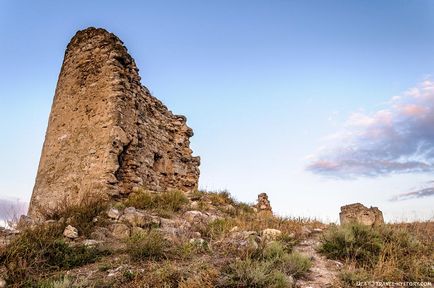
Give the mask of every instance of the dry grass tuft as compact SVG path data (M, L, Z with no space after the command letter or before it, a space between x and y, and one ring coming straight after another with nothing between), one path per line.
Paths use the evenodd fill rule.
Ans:
M354 224L338 227L334 226L329 229L322 240L321 252L330 258L344 261L347 268L341 274L342 284L351 287L358 281L392 281L396 282L429 281L434 281L432 270L434 263L434 248L432 240L434 222L423 222L422 223L400 224L389 224L373 228Z
M71 246L64 240L62 235L64 226L58 223L53 224L46 224L28 228L22 231L20 235L13 240L4 250L0 251L0 265L6 266L7 280L11 287L33 287L33 283L36 278L40 278L47 273L64 269L75 267L94 262L102 256L107 255L108 251L104 251L94 248L88 248L82 245Z
M168 216L175 212L180 211L189 201L183 192L179 191L173 191L158 193L154 193L143 190L130 194L129 197L122 203L127 207L134 207L138 209L154 210L154 211L163 216Z

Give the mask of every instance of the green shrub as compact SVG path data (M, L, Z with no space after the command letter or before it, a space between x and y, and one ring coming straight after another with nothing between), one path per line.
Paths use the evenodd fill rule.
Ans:
M153 259L155 260L165 258L168 256L169 250L169 244L160 232L156 230L152 230L148 231L145 231L133 234L127 241L127 246L126 250L129 255L135 260Z
M311 261L308 257L296 252L287 253L285 246L283 243L276 241L268 243L265 247L262 252L261 259L268 261L272 261L274 268L288 275L291 275L297 278L303 275L308 272L312 265Z
M281 268L282 271L297 278L302 276L307 273L312 266L312 263L309 257L303 255L297 252L293 252L291 253L283 256L280 264Z
M245 203L239 202L235 204L236 211L236 215L252 214L255 213L253 207L250 205Z
M283 244L279 242L275 241L271 242L269 242L262 251L262 253L261 258L267 260L278 260L282 258L286 253Z
M289 253L292 252L293 248L299 243L299 239L295 238L295 235L291 235L287 233L283 233L277 237L276 241L280 242L283 246L285 251Z
M432 271L434 248L431 241L425 237L433 231L432 227L425 223L418 224L425 229L422 232L415 228L416 222L411 225L396 224L390 224L372 228L356 224L347 225L339 227L331 227L325 234L322 240L320 251L330 258L342 260L356 268L342 273L341 277L341 281L349 285L353 282L360 278L372 280L393 281L397 282L408 281L433 281L434 277ZM413 230L406 230L408 226Z
M21 283L31 282L34 277L47 272L70 268L94 262L103 255L107 255L108 251L102 251L95 248L88 248L82 245L70 246L63 240L63 226L59 224L52 224L48 225L41 225L23 230L21 234L14 239L0 254L0 266L5 265L7 272L7 279L8 283L20 286L25 286Z
M330 227L323 236L321 242L320 251L328 257L333 259L337 259L347 261L354 261L361 264L370 266L372 267L376 263L383 244L379 233L371 227L359 224L350 224L348 225L344 225L339 227L335 226Z
M203 236L208 238L215 239L220 237L225 234L229 232L232 227L234 226L233 222L229 219L217 219L213 221L212 221L207 224L205 228L202 232Z
M289 275L296 278L302 276L311 268L312 264L309 258L296 252L288 254L284 244L278 241L268 242L263 248L242 260L236 260L226 269L223 287L290 287Z
M365 270L363 269L355 269L351 270L343 270L343 271L339 273L339 278L342 283L344 287L355 287L359 281L367 281L369 280L369 276Z
M256 261L252 259L246 259L244 260L235 260L235 262L229 265L228 269L227 269L223 287L259 287L257 288L266 287L290 287L290 286L287 276L280 271L274 269L273 261Z
M224 191L212 192L207 192L206 194L206 198L210 201L211 201L213 205L234 205L235 203L235 201L231 195L227 190L222 190Z

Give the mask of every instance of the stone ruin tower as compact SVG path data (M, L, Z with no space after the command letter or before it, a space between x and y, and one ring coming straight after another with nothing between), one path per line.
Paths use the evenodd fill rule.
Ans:
M266 193L261 193L258 195L257 204L253 207L255 207L258 214L264 216L270 216L274 213L272 213L272 208L270 202Z
M129 54L119 38L103 29L89 28L76 33L67 47L57 85L29 210L29 216L37 218L42 217L41 209L53 209L61 203L76 204L88 197L101 197L105 199L122 198L136 187L141 187L153 191L162 191L175 190L190 191L196 189L198 185L200 158L192 156L189 139L193 134L192 129L186 126L186 117L172 114L162 102L152 96L147 88L141 85L137 67L134 60Z

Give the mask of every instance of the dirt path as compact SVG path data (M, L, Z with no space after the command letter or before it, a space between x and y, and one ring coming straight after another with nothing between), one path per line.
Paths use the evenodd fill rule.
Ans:
M313 263L313 265L309 272L304 279L299 279L297 282L297 287L302 288L317 288L338 287L336 283L337 274L342 265L340 262L328 259L317 252L316 249L319 245L319 241L320 233L316 232L318 233L313 233L305 240L295 247L295 250L311 258Z

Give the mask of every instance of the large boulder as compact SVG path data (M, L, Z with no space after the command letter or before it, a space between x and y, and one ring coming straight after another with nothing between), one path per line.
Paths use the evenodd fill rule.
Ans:
M359 203L356 203L347 205L341 207L341 212L339 213L341 225L352 223L359 223L364 225L373 226L384 224L383 213L376 207L372 207L368 208L363 205Z

